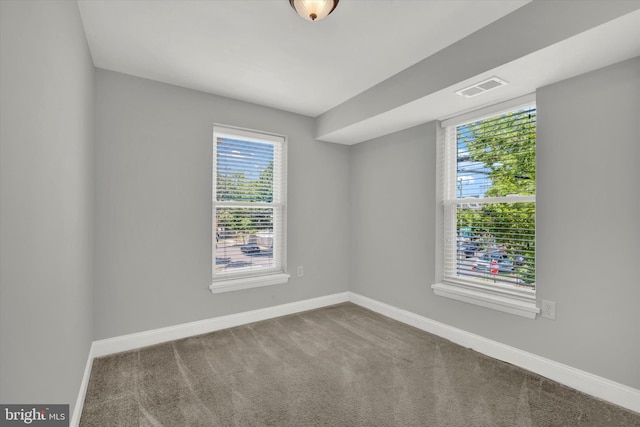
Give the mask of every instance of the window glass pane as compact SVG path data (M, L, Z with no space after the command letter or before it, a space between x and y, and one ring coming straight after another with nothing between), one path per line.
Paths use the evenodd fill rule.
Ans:
M533 288L535 283L535 203L491 203L477 206L458 204L456 213L457 245L457 274L485 281Z
M285 273L286 265L286 138L276 135L220 126L214 126L213 218L214 241L213 246L213 287L217 282L224 286L224 281Z
M449 171L445 193L449 201L445 210L445 275L450 278L460 278L483 285L494 283L532 290L536 287L535 267L536 113L535 105L449 128L445 135L449 154L453 154L447 169Z
M261 268L274 268L274 208L222 208L218 207L216 213L215 273L223 273L233 271Z
M478 121L457 127L456 131L457 147L456 198L481 197L500 197L510 195L535 195L535 164L536 116L535 107L526 109Z
M273 192L274 145L270 143L265 143L226 138L219 138L217 142L217 150L216 201L273 202Z

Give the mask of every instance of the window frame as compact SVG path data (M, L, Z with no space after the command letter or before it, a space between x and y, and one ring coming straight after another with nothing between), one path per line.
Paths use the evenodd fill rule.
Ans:
M214 124L213 128L212 202L212 279L209 288L213 294L287 283L290 277L287 271L287 137L283 135L220 124ZM216 271L216 239L217 227L216 210L219 207L268 207L273 209L274 216L273 233L273 257L275 265L273 267L248 270L232 271L220 273ZM272 202L217 201L217 145L220 138L238 139L250 142L268 143L274 145L274 196Z
M437 238L436 282L431 287L436 295L527 318L534 319L540 311L536 304L536 291L499 284L486 285L472 279L466 279L459 276L453 277L446 274L445 266L448 246L445 240L449 227L456 227L456 218L455 207L451 209L446 208L469 200L461 199L457 202L450 196L450 176L455 175L457 156L456 157L457 143L454 131L458 126L507 113L536 104L535 93L501 103L472 111L441 121L438 127L437 193L439 202L437 213L438 223ZM504 202L535 202L535 196L508 196L497 198Z

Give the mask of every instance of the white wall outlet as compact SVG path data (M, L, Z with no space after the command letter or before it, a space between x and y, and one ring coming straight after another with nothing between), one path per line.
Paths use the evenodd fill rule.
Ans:
M302 265L297 267L297 277L302 277L304 276L304 272L303 267Z
M542 317L547 318L553 320L555 320L556 314L556 302L544 300L542 302L541 313Z

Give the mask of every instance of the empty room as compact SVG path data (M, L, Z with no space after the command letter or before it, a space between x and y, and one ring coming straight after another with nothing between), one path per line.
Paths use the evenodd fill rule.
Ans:
M0 425L11 426L640 426L640 0L0 0Z

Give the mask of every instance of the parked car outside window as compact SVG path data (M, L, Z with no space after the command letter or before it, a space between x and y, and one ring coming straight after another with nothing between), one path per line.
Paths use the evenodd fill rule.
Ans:
M493 252L491 253L486 253L481 256L478 261L473 264L472 269L473 271L486 272L491 272L493 260L497 263L498 274L502 272L512 272L514 268L513 260L507 255L503 253L497 252Z

